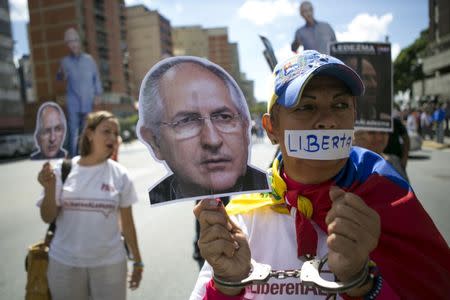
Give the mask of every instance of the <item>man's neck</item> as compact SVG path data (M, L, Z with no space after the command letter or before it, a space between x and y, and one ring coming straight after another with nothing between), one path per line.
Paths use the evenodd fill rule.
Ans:
M311 27L315 25L317 23L315 19L313 19L312 22L310 22L306 21L306 26Z

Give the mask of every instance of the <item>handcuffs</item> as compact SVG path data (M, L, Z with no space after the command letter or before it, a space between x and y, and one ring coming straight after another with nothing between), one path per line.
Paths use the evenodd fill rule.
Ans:
M327 281L320 276L323 267L329 258L325 255L322 259L315 258L305 261L300 269L294 270L273 270L270 265L259 263L252 259L251 260L251 271L248 277L240 281L232 282L223 280L214 275L213 280L222 286L236 288L242 288L248 285L263 284L267 282L270 278L283 279L290 277L299 278L304 285L311 286L315 286L324 291L332 293L340 293L361 285L365 283L369 276L369 263L366 263L364 268L350 281L346 282Z

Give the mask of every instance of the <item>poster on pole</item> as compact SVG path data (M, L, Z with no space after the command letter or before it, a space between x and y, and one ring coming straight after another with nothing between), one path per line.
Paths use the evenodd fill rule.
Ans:
M338 58L357 72L363 81L365 86L365 94L357 99L357 118L355 124L355 129L382 131L392 132L393 87L391 51L391 45L387 43L357 42L339 42L330 44L330 55Z

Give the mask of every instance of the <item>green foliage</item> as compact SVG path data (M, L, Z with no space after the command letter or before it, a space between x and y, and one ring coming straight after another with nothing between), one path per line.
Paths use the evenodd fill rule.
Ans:
M267 112L267 102L256 102L256 103L249 107L250 113L253 116L259 116Z
M393 64L394 74L393 73L394 87L394 95L399 91L405 91L408 89L412 90L412 85L414 81L422 79L424 75L422 71L422 66L420 62L420 58L424 56L427 44L427 40L428 30L422 31L419 37L415 40L413 44L401 50L401 51L395 60Z

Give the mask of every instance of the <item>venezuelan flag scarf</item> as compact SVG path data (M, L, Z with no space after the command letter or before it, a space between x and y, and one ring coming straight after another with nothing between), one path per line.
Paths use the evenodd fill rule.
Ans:
M326 233L326 225L324 221L327 212L331 206L330 200L324 202L320 198L313 202L302 192L309 187L298 183L288 178L282 171L282 159L281 154L274 160L272 167L269 171L272 193L261 193L241 195L232 198L226 208L229 215L241 214L262 207L269 206L278 213L291 214L295 217L295 221L298 249L297 253L299 257L310 257L316 255L318 238L315 230L310 220L314 220ZM326 185L331 185L330 183L327 182Z
M329 189L330 185L336 185L348 192L354 193L379 214L382 228L378 245L374 251L370 254L370 258L376 262L382 274L384 282L390 286L403 299L448 299L450 283L450 250L447 243L421 205L409 184L385 161L379 156L365 149L353 147L347 164L331 181L316 185L304 185L294 182L283 174L282 157L278 156L269 172L272 179L272 192L268 194L257 194L240 196L233 199L227 206L227 211L231 214L244 213L259 207L268 206L279 212L288 213L291 205L291 213L295 212L295 216L306 217L308 221L312 220L326 233L325 217L331 206L331 201L329 197ZM301 236L297 235L298 251L299 256L304 253L302 249L307 249L306 254L310 253L308 249L309 245L303 245L313 243L307 235ZM298 190L299 196L309 199L310 205L303 198L297 202L297 208L293 210L291 190ZM301 212L302 216L296 213Z

